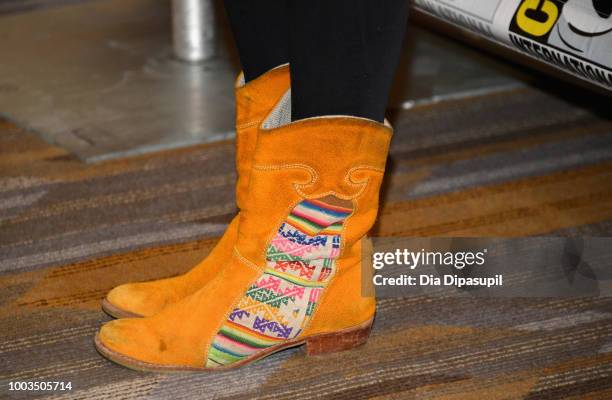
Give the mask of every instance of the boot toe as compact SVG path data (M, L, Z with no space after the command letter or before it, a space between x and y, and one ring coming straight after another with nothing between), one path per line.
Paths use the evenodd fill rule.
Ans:
M112 321L102 326L98 334L98 341L103 346L103 350L109 358L119 357L132 359L137 362L156 364L162 364L164 348L163 341L143 323L141 319L123 319ZM109 349L113 354L109 357Z
M131 283L118 286L113 289L107 294L106 299L112 306L117 308L126 314L134 316L143 316L145 317L153 315L160 310L164 306L159 304L159 299L154 294L160 292L146 286L146 283Z

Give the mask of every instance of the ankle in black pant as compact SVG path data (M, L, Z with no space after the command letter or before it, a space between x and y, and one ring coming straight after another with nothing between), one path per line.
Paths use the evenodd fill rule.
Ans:
M382 121L386 107L394 75L399 59L407 21L408 4L407 0L255 0L225 0L227 11L247 81L252 79L281 64L290 63L292 92L292 119L296 120L310 117L330 115L347 115Z

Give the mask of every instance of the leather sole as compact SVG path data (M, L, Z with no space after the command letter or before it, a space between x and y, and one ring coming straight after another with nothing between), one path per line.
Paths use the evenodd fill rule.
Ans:
M109 315L114 318L142 318L143 316L132 312L126 311L114 305L105 298L101 302L101 306L103 311Z
M237 368L256 361L272 354L289 348L306 345L306 352L307 356L313 356L349 350L364 344L368 338L373 322L373 318L363 323L337 332L314 335L306 338L298 338L269 348L251 357L226 366L211 368L191 366L167 365L144 362L117 352L105 346L99 338L99 334L96 334L94 341L97 350L101 355L114 362L123 366L134 370L154 372L191 372L195 371L206 372L220 371Z

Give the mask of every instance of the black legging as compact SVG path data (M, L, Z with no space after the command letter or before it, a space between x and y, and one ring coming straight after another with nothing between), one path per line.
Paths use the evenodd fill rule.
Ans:
M290 62L292 93L292 120L310 117L328 115L350 115L382 121L395 71L398 63L407 20L408 0L225 0L225 4L247 82L279 65Z

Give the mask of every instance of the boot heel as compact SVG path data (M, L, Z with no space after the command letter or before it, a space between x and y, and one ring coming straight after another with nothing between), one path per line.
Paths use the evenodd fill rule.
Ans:
M306 339L306 353L310 356L343 351L348 350L361 345L366 342L370 333L372 325L372 319L360 326L342 331L332 333L317 335Z

